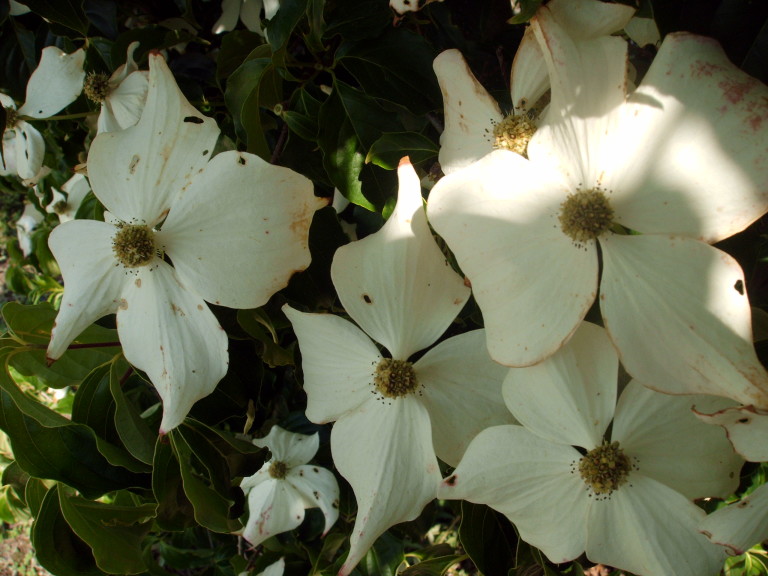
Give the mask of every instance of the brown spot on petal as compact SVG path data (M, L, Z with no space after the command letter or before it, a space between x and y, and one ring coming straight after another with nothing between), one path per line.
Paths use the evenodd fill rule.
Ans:
M367 294L362 294L362 299L368 304L372 304L373 302L372 298Z
M139 288L140 288L142 284L142 280L140 278L136 278L135 283L136 287Z
M457 478L458 477L454 474L445 480L444 483L449 486L454 486L456 482Z
M141 158L137 155L133 155L131 159L131 161L128 168L130 174L134 174L137 166Z
M128 308L128 303L126 299L122 298L121 298L118 304L118 308L122 310L127 310Z

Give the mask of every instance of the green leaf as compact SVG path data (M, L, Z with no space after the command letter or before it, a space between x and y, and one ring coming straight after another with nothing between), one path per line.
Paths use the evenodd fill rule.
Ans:
M421 36L404 28L390 28L377 38L364 40L354 43L348 42L341 45L336 54L337 63L343 66L355 77L364 92L373 97L404 105L413 113L420 114L440 108L442 103L440 89L432 65L437 51Z
M135 396L140 392L146 391L148 384L136 374L124 359L121 357L111 364L109 379L109 388L115 403L114 421L117 433L126 449L138 460L147 464L152 464L159 425L151 426L147 419L142 418L141 411L135 402L131 401L126 391ZM130 370L130 376L126 377Z
M214 532L231 533L242 529L241 523L235 519L229 517L230 510L234 501L217 492L210 484L210 479L206 478L197 471L202 466L178 429L174 429L168 435L179 465L185 494L193 506L195 519L198 523Z
M14 302L8 302L0 308L3 318L9 329L11 337L24 344L48 344L50 340L50 335L57 313L48 303L27 306ZM93 325L82 332L74 342L87 344L117 342L117 331Z
M154 454L152 484L153 493L158 504L156 514L157 525L163 530L172 531L182 531L193 522L194 508L184 492L180 466L166 437L159 437Z
M89 427L100 437L114 444L120 444L114 425L114 418L115 404L109 389L109 378L111 363L106 363L96 368L83 380L76 393L72 408L72 421L83 424Z
M468 555L451 555L447 556L437 557L422 561L410 567L399 573L399 576L442 576L451 566L468 558Z
M308 0L281 0L279 10L269 22L266 28L268 33L268 39L270 44L275 52L284 47L301 18L307 11Z
M271 109L281 100L281 80L275 69L268 44L256 48L240 66L229 77L225 94L225 102L232 115L241 137L247 142L247 151L258 155L269 162L271 156L271 150L266 138L264 118L262 108Z
M271 367L293 365L294 359L292 351L287 350L278 344L277 336L268 318L262 309L253 309L249 310L238 310L237 315L238 322L245 331L262 345L261 349L258 353L262 360Z
M142 542L151 529L156 507L153 503L134 507L126 506L118 506L87 500L69 493L59 486L59 502L62 514L77 536L90 546L98 568L110 574L138 574L144 571L146 567L142 559Z
M413 132L385 133L372 145L366 158L366 163L372 163L385 169L390 170L396 169L402 157L408 156L413 165L437 157L439 145L421 134Z
M529 21L534 15L543 2L543 0L520 0L519 4L520 6L520 12L507 21L510 24L523 24Z
M26 472L33 476L58 480L75 488L89 498L95 498L105 493L123 488L144 486L149 479L144 475L136 473L137 463L126 452L98 438L90 428L73 422L24 395L3 370L0 374L0 428L8 434L18 463Z
M395 576L397 569L403 561L404 553L403 542L388 532L386 532L375 541L373 546L363 558L357 568L364 576Z
M484 505L473 504L462 500L461 507L461 523L459 527L459 537L464 549L480 571L486 576L507 576L510 570L516 566L516 556L518 541L517 535L511 523L503 516Z
M47 20L60 24L80 33L83 36L87 36L89 23L87 18L83 10L83 4L82 0L25 0L23 3L33 11Z
M223 81L229 77L248 57L256 48L263 44L263 39L259 34L246 30L236 30L224 35L222 39L221 48L219 49L216 61L217 65L216 76L217 83L222 87Z
M90 547L77 536L65 519L61 511L59 502L58 485L54 485L45 495L31 531L31 540L35 548L37 559L42 566L57 576L100 576L104 573L98 569Z
M387 3L380 0L337 0L331 4L330 10L326 10L325 17L326 22L325 39L330 39L337 34L349 41L367 38L373 38L393 23L393 13Z

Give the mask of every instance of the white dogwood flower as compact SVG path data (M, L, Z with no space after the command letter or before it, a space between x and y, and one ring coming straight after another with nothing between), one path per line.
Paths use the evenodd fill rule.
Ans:
M444 51L435 60L433 66L443 96L444 108L444 129L440 137L439 161L444 174L450 174L471 164L495 149L506 149L525 155L528 143L535 131L546 103L545 95L550 87L546 63L534 31L542 25L541 19L534 18L525 32L512 64L510 80L512 110L505 114L494 99L474 76L460 52L454 49ZM610 34L620 31L633 15L634 9L626 5L597 2L593 0L553 0L546 5L546 9L555 21L564 28L569 35L576 38L574 45L588 58L601 50L621 42L618 38L609 38Z
M267 437L253 441L256 446L269 448L272 456L257 473L244 479L240 485L248 499L249 517L242 536L255 547L270 537L297 528L302 522L307 508L319 508L325 516L324 534L328 532L339 517L339 486L332 472L324 468L308 464L319 448L319 437L317 433L310 436L287 431L274 425Z
M39 224L43 222L44 218L43 214L30 202L25 202L22 214L17 220L15 224L17 232L17 237L20 248L25 258L32 253L34 248L32 240L32 234Z
M755 355L751 340L750 310L741 269L733 258L709 245L738 232L765 213L768 206L768 148L763 124L768 120L768 88L734 67L714 40L686 34L669 34L639 88L626 100L626 44L620 41L607 44L589 59L544 7L537 14L538 28L552 86L552 99L547 116L529 144L527 159L506 150L496 150L465 169L441 179L430 194L429 220L454 252L484 315L491 357L510 366L532 365L555 352L568 340L597 298L600 262L599 302L604 322L628 372L643 383L671 393L704 393L728 396L747 404L768 405L768 376Z
M100 112L97 122L97 133L121 130L134 125L138 122L146 100L148 85L148 72L139 70L134 58L134 53L139 46L139 42L133 42L128 46L126 62L117 68L109 78L103 73L91 73L85 79L83 90L86 96L92 101L100 105Z
M486 429L473 440L453 474L442 483L438 496L486 504L507 516L514 523L522 539L543 551L552 562L566 562L585 553L591 561L616 567L644 576L714 576L722 566L724 553L696 531L705 514L690 499L710 496L725 497L737 487L742 460L735 455L721 430L701 424L690 411L691 398L670 396L654 392L632 380L616 402L619 359L603 328L584 322L569 342L550 358L532 367L511 369L504 383L504 401L523 426L499 426ZM702 397L695 400L716 406L728 400Z
M77 173L70 178L61 188L61 192L52 187L52 200L45 208L46 212L58 215L60 223L73 220L81 204L85 197L91 189L90 185L87 179L84 175Z
M507 369L492 362L486 350L484 331L477 330L444 340L414 362L411 356L435 343L468 300L469 290L451 268L431 235L424 211L418 177L405 158L398 170L400 184L397 205L380 231L336 250L330 273L343 307L358 326L335 315L302 313L285 305L284 309L297 335L301 352L304 386L308 398L307 417L316 423L335 422L330 438L334 463L353 488L359 508L350 540L350 551L339 575L349 574L377 539L389 526L416 518L435 495L440 479L437 457L454 466L472 438L486 426L513 421L503 405L500 386ZM385 347L392 357L382 354L374 341Z
M42 175L42 167L45 151L45 143L39 131L23 118L42 119L50 117L74 101L81 94L84 75L83 68L85 52L82 48L69 55L56 47L50 46L43 49L39 64L31 76L27 86L25 103L17 110L12 98L0 92L0 104L5 110L7 119L3 137L3 158L0 162L0 174L15 173L30 184L34 184ZM14 151L8 152L12 146Z
M57 226L50 236L49 245L62 270L65 290L48 349L48 358L57 360L83 329L105 314L117 313L117 329L126 359L149 376L163 402L162 433L178 426L196 401L210 393L226 372L228 361L227 337L205 301L236 308L260 307L278 290L284 287L293 273L309 265L308 230L314 211L327 202L314 196L311 182L293 171L267 163L253 155L231 151L211 157L219 132L214 120L200 114L182 95L162 56L150 54L150 85L146 106L138 124L123 131L101 133L93 140L88 157L88 172L93 192L110 213L113 221L75 220Z

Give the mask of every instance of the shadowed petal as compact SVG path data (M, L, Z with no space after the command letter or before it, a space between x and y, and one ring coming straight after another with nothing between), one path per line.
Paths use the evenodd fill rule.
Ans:
M174 203L161 231L157 233L157 241L169 253L180 279L208 301L233 308L253 308L263 305L276 292L286 286L292 274L308 267L311 258L308 247L309 228L315 210L327 204L326 200L314 196L312 183L306 178L286 168L271 165L255 155L229 151L216 155L197 176L181 198Z
M698 524L705 516L704 512L684 496L662 484L641 474L632 474L629 483L622 486L607 498L593 501L590 508L587 539L587 556L591 561L612 566L645 576L714 576L720 572L726 555L697 531Z
M726 547L730 555L740 555L753 546L768 539L768 516L765 512L768 507L768 485L762 485L738 502L719 509L705 518L699 525L699 530L714 543Z
M339 512L339 488L336 478L332 472L324 468L310 465L300 465L289 471L286 479L303 497L305 507L310 508L317 507L321 510L325 518L323 534L328 532L338 518Z
M548 442L519 426L496 426L482 431L471 443L455 472L440 485L438 497L442 499L461 499L476 503L485 504L506 515L516 526L522 539L543 551L551 561L558 563L574 559L585 550L585 525L589 500L583 480L570 469L581 456L573 447Z
M26 121L18 120L14 132L16 136L13 140L15 144L15 160L19 177L26 180L35 178L41 170L45 153L45 142L40 132Z
M440 474L432 443L429 415L418 400L408 397L393 400L389 405L383 400L371 398L355 412L346 415L334 424L331 439L333 459L339 471L350 483L354 491L358 506L355 524L350 539L350 551L338 576L347 576L382 533L394 524L411 520L419 516L425 505L436 496Z
M503 395L508 407L515 416L527 429L543 438L555 443L578 446L590 450L602 444L603 435L613 417L617 393L618 357L604 329L593 324L583 322L569 341L553 355L537 365L509 370L503 385Z
M648 387L664 392L679 394L701 393L725 396L744 403L768 406L768 375L756 356L752 343L751 314L741 269L736 261L725 253L703 243L682 237L654 235L609 236L601 240L603 263L600 304L605 325L620 354L622 363L630 374Z
M641 473L670 487L691 499L709 497L726 497L735 491L739 483L739 473L744 461L734 452L723 431L715 426L708 426L698 420L691 410L692 406L710 411L734 404L730 400L708 396L669 396L650 390L633 380L623 391L618 403L612 431L612 440L619 441L622 448L636 459Z
M312 435L306 435L288 431L278 426L273 426L266 437L252 440L256 446L268 448L272 454L272 460L283 462L290 468L309 462L317 452L319 445L319 435L316 433Z
M374 392L373 375L381 357L377 348L365 334L351 322L330 314L318 314L302 313L286 305L282 309L292 324L298 339L302 358L302 368L304 376L304 389L308 397L306 415L312 421L318 423L334 421L347 412L353 411L370 398Z
M112 248L112 239L115 233L115 227L109 224L92 220L76 220L59 225L49 235L49 246L62 272L65 289L59 312L53 328L47 354L48 358L57 359L62 355L70 343L87 327L98 319L117 310L126 287L133 279L122 266L118 267Z
M305 508L301 495L287 482L274 479L260 483L249 490L248 497L249 518L242 535L253 547L257 546L270 537L297 528L303 521L305 514Z
M228 342L226 334L203 300L180 284L173 270L167 263L158 261L154 269L142 267L124 289L117 315L118 331L126 360L146 372L163 401L163 415L160 430L163 434L180 424L196 401L210 394L227 371L228 361Z
M407 360L409 356L435 342L459 313L471 293L461 277L452 270L433 238L423 208L419 178L406 158L397 170L400 184L397 204L391 216L380 230L359 241L342 246L336 251L331 268L331 276L345 310L370 337L386 347L395 359Z
M414 370L421 385L420 398L430 415L435 452L440 459L452 466L457 464L469 443L480 431L491 426L515 423L506 407L501 394L501 383L509 369L492 361L487 351L485 334L483 330L475 330L448 339L438 344L415 363Z

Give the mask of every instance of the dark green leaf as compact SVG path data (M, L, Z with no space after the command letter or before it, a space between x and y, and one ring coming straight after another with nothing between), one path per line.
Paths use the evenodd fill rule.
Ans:
M273 18L268 22L267 29L269 42L275 52L276 52L286 44L291 34L301 18L307 11L307 6L308 0L281 0L280 4L280 8Z
M398 538L387 532L386 532L376 540L373 546L363 558L357 568L364 576L395 576L398 567L402 562L404 558L403 542Z
M442 576L451 566L468 558L468 555L450 555L447 556L432 558L418 563L401 572L398 576Z
M58 23L79 33L83 36L87 35L89 23L82 6L83 4L82 0L25 0L24 4L28 6L33 11L47 20Z
M337 62L346 68L360 84L363 91L370 96L407 106L412 113L421 114L439 108L441 104L441 94L432 66L436 51L423 37L404 28L391 28L379 37L358 42L342 44L336 54Z
M11 333L19 342L30 344L48 344L52 327L55 321L57 313L49 303L25 306L16 302L7 302L1 309L2 315ZM116 331L93 325L82 332L74 342L81 343L104 343L117 341L117 335Z
M31 539L36 551L37 559L43 567L57 576L100 576L104 573L98 569L90 547L77 536L66 521L60 509L58 490L58 485L54 485L46 494L32 528Z
M116 361L112 363L109 376L109 388L115 404L114 420L117 432L124 446L136 459L147 464L151 464L154 457L154 449L157 437L157 426L151 426L147 419L142 418L140 408L126 395L126 390L135 390L146 389L147 383L136 374L122 357ZM130 374L126 379L125 374Z
M237 320L240 325L246 332L260 343L261 347L259 354L263 361L271 367L291 365L294 363L293 353L278 345L276 335L267 316L262 309L254 309L250 310L239 310L237 314Z
M246 30L235 30L223 36L221 47L218 53L216 63L217 61L216 79L220 87L222 87L222 82L230 76L246 59L257 47L263 44L263 39L259 34Z
M111 362L95 368L83 381L76 393L72 409L72 421L88 426L100 437L114 444L119 445L119 438L115 429L114 420L115 404L109 389Z
M368 152L366 163L370 162L385 169L390 170L396 169L400 161L404 156L408 156L413 165L437 157L439 145L421 134L413 132L383 134L372 146Z
M520 11L508 21L511 24L522 24L528 22L534 15L543 2L543 0L519 0Z
M73 494L69 494L59 486L59 501L62 514L77 536L90 546L98 568L110 574L137 574L145 571L145 565L142 559L142 542L151 529L156 506L152 503L134 507L110 505L84 499Z
M329 39L336 35L340 35L345 39L351 41L367 38L374 38L388 26L392 25L394 15L387 3L380 0L339 0L332 3L331 9L326 11L325 15L326 25L325 38Z
M173 430L168 435L175 454L178 460L185 494L194 507L195 520L203 526L214 532L227 533L235 532L242 528L240 522L229 517L231 507L234 501L216 491L210 484L210 480L201 475L195 468L201 466L192 450L178 430Z
M166 437L159 437L154 454L152 483L153 493L158 504L156 522L161 529L169 531L181 531L193 522L194 508L184 492L182 478L179 464Z
M487 576L507 576L510 570L516 566L516 557L518 538L513 526L506 518L485 505L473 504L462 500L461 507L462 517L459 529L459 537L464 549L480 571Z

